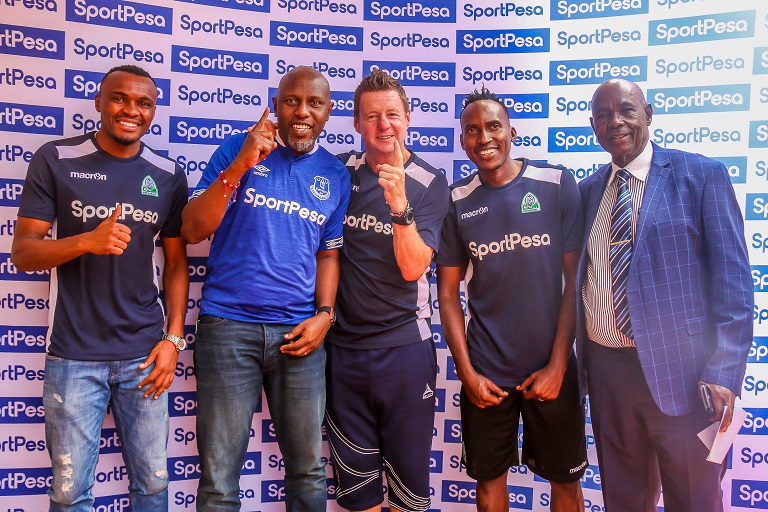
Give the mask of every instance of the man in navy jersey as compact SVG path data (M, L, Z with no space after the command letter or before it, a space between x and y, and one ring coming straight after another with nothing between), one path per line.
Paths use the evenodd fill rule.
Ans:
M321 427L325 404L325 353L322 342L335 317L333 307L339 275L338 250L342 245L343 219L350 193L349 174L337 158L315 144L329 116L332 106L328 81L315 69L303 66L292 69L281 79L273 104L277 119L277 131L268 119L269 108L249 132L231 136L214 153L184 214L183 236L194 244L213 234L197 329L195 360L197 383L197 436L201 473L196 506L199 511L240 510L239 475L247 454L252 417L260 401L263 386L285 466L286 510L297 512L325 511L327 500L325 466L321 459Z
M352 177L352 192L344 228L345 243L341 255L341 276L337 304L338 324L328 333L328 390L327 423L335 476L337 503L350 510L380 510L382 501L382 463L386 468L389 507L393 510L417 512L429 509L429 464L435 403L436 355L430 326L429 285L427 272L440 241L440 228L447 209L448 184L442 173L403 146L411 116L405 91L399 82L378 69L361 81L354 94L354 128L361 134L366 150L339 155Z
M580 199L575 180L565 167L510 158L510 149L517 132L510 124L507 106L485 87L466 96L461 117L461 146L479 171L451 185L449 212L442 230L442 242L438 257L438 292L442 325L462 387L460 397L463 451L462 461L469 476L477 480L477 510L494 512L509 511L507 477L510 467L518 465L518 420L523 419L522 462L538 475L551 482L551 511L583 512L583 499L579 480L586 470L585 415L579 396L575 357L572 351L575 325L575 274L583 228ZM466 327L460 300L460 281L465 281L469 321Z
M45 144L36 152L30 164L21 199L12 250L13 263L21 271L51 270L50 307L43 403L46 415L46 442L53 466L53 481L48 491L51 511L91 511L94 500L92 493L104 415L108 406L112 409L129 478L129 500L134 512L168 511L166 446L168 433L167 389L173 381L178 352L186 346L183 336L188 287L188 270L184 243L180 237L181 213L187 201L186 175L175 162L153 151L141 142L154 117L158 93L153 78L141 68L129 65L112 68L103 78L94 104L101 117L101 127L97 132ZM167 324L155 276L154 241L159 234L164 256L163 284L167 308ZM45 238L53 226L52 239Z

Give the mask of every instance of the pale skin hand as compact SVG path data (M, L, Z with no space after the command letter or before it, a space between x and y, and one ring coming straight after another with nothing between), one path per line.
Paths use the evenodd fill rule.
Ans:
M401 147L399 142L395 142L394 147L394 165L384 164L377 165L378 177L378 183L384 191L384 197L392 212L398 213L404 211L407 205L407 200L405 192L405 180L404 159Z
M723 417L723 412L726 405L728 408L719 431L724 432L730 425L733 418L733 412L735 401L735 394L729 389L721 385L699 381L698 386L704 385L708 386L711 392L713 404L715 409L715 414L708 419L713 422L718 421Z

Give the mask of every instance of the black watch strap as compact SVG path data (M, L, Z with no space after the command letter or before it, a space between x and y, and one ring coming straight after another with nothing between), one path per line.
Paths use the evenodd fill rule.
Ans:
M401 212L396 213L394 212L390 212L390 219L392 223L406 226L412 224L415 219L414 209L407 202L406 208Z
M321 312L325 312L329 314L331 323L331 327L335 322L336 320L336 316L334 308L330 306L321 306L316 309L315 314L316 315Z

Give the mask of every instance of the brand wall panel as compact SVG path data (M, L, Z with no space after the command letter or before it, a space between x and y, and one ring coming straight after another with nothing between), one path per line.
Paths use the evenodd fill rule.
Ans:
M280 77L297 65L312 65L330 80L336 106L318 142L335 153L363 146L352 125L352 94L360 79L378 66L405 83L413 115L407 144L445 172L451 182L475 170L458 143L461 100L468 91L485 85L504 98L519 136L512 145L515 155L565 164L581 180L609 160L596 141L589 124L591 96L597 84L614 76L639 81L655 111L650 139L663 146L704 153L726 163L744 212L756 301L755 334L740 404L750 413L734 445L722 489L727 510L768 509L768 367L768 141L768 4L753 0L472 0L187 0L183 1L1 0L0 9L0 361L0 508L20 512L45 510L51 470L45 447L42 400L48 272L17 272L9 256L23 178L32 153L46 141L98 129L99 118L92 105L102 73L116 64L141 64L158 80L160 108L145 142L177 159L194 187L218 143L252 125L270 103ZM193 510L199 467L195 444L194 324L199 307L208 243L189 247L191 286L185 334L191 349L180 356L170 397L169 465L171 510ZM439 323L439 304L433 299L434 333L439 369L431 471L433 510L468 512L475 509L475 486L460 463L459 381ZM241 477L243 510L277 511L284 509L283 464L266 405L254 416L248 453ZM127 481L113 420L109 415L103 427L95 490L95 511L128 511ZM549 510L549 486L522 466L509 470L510 509ZM582 481L586 511L603 511L594 438L587 424L590 465ZM329 466L328 507L337 509Z

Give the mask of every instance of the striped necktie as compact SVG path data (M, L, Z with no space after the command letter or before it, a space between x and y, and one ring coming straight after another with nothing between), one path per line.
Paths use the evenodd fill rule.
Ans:
M610 243L609 250L609 260L611 271L612 290L616 324L617 329L628 337L633 338L626 292L629 269L631 261L633 244L632 237L632 205L628 182L630 174L627 169L619 169L615 175L618 182L618 191L615 204L611 213Z

